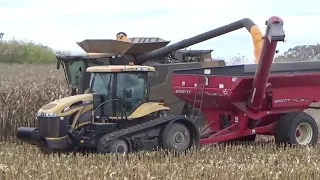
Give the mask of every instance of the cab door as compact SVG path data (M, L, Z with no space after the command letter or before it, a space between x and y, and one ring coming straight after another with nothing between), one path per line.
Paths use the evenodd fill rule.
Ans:
M128 116L134 112L140 105L146 101L147 97L147 87L145 82L146 80L146 73L136 72L128 72L124 73L118 73L117 78L117 93L116 95L118 99L121 99L118 104L118 107L121 108L121 106L126 115Z

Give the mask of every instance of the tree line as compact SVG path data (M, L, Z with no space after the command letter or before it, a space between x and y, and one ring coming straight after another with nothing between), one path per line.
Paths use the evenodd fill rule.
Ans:
M305 61L316 60L320 60L320 44L318 43L314 45L299 45L292 48L290 48L282 54L277 54L274 59L274 62L279 62L298 61ZM233 57L230 59L219 58L217 59L222 59L226 61L227 65L234 65L245 64L250 63L248 64L254 63L247 58L239 53L238 55Z
M68 55L71 53L67 51L65 51L55 50L49 47L39 43L36 43L32 41L22 40L18 40L14 38L13 38L9 40L3 40L4 33L0 33L0 62L3 63L26 63L47 64L56 62L55 59L55 55Z
M68 55L72 54L68 51L55 50L49 47L42 44L31 41L16 40L15 38L8 40L3 40L4 33L0 33L0 62L5 63L55 63L55 55ZM290 48L285 52L275 57L274 62L299 61L316 60L320 60L320 44L318 43L315 45L301 45ZM213 59L222 59L226 61L227 65L232 65L252 63L248 59L248 58L240 54L238 54L230 59L218 58Z

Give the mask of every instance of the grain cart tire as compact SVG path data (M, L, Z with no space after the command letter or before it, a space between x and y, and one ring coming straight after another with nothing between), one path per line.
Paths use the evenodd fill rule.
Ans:
M126 140L121 138L117 139L116 139L112 141L111 142L107 140L106 136L103 136L99 141L97 147L97 153L105 154L106 153L126 153L130 152L131 148L131 144Z
M163 129L162 134L160 138L161 144L162 144L162 148L175 151L182 151L187 150L190 146L191 141L192 143L191 134L191 133L187 126L181 123L175 122L174 123L170 123Z
M318 140L318 127L316 122L313 117L308 114L304 112L293 112L284 115L277 124L276 126L275 141L278 145L282 143L286 144L295 145L312 145L312 146L316 145L316 144Z
M290 113L286 113L281 116L275 128L275 141L277 145L285 144L288 143L288 137L286 133L284 133L284 126L286 129L286 127L291 120L296 116L300 114L302 112L288 112Z

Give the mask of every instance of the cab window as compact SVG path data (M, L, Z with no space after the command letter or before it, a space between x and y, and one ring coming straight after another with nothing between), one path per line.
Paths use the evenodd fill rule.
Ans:
M111 73L94 73L94 75L91 81L91 85L90 92L92 93L96 93L106 95L110 97L111 97L112 93L111 94L113 83L113 76L115 76Z
M117 78L117 97L123 99L125 99L125 109L127 114L131 114L145 99L147 95L147 87L145 81L146 76L147 74L139 72L132 72L128 73L118 73Z

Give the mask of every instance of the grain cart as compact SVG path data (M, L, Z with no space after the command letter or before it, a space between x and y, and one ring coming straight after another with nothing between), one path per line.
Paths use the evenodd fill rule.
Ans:
M250 19L244 19L168 46L156 49L151 51L157 44L152 43L147 46L140 44L122 44L128 42L114 41L113 46L103 46L105 47L116 48L109 52L114 52L117 47L126 46L126 50L127 54L107 56L106 61L109 65L92 66L85 69L88 74L86 92L56 100L45 105L37 113L37 127L21 127L17 129L17 137L21 140L40 147L43 152L52 151L58 151L91 150L101 153L124 152L129 152L143 150L150 150L159 147L163 149L169 149L178 151L182 151L187 149L194 145L198 145L200 140L198 127L191 118L180 114L179 111L176 116L169 113L172 108L165 106L165 101L161 98L153 98L152 95L156 90L167 99L172 97L171 86L165 86L170 88L166 91L164 87L158 87L163 84L156 84L157 78L151 75L157 69L154 67L140 65L147 61L171 52L209 39L243 27L251 27L254 25ZM171 79L173 66L167 64L167 70L158 75L161 80ZM85 40L88 41L82 45L85 46L93 42L108 43L105 41ZM99 46L89 45L88 47L100 48L104 45L97 45ZM64 59L65 62L77 57L69 57ZM159 86L152 90L152 82ZM178 64L175 68L183 68L183 64ZM133 55L135 51L140 53L144 51L141 55ZM78 82L84 82L83 79ZM162 76L166 78L160 78Z
M272 17L266 22L267 27L263 43L260 59L258 65L243 65L226 67L206 68L197 68L185 70L177 70L173 72L173 85L172 90L175 95L189 104L192 105L194 110L200 109L205 115L208 122L208 126L200 131L201 137L200 144L206 144L245 139L249 141L254 141L256 134L269 135L274 135L276 144L281 144L316 145L318 137L318 129L317 124L313 118L303 110L310 108L311 103L320 101L320 61L283 63L272 63L278 41L284 41L285 37L283 26L283 21L278 17ZM190 116L197 116L196 112Z
M85 71L88 67L100 65L126 65L130 61L137 65L146 65L155 67L155 72L149 74L151 89L150 97L154 99L158 99L165 96L165 104L170 107L170 114L183 114L189 116L192 108L171 93L171 82L172 71L176 69L208 67L217 67L226 65L223 60L212 60L211 55L212 50L184 50L182 49L201 42L230 32L245 27L250 33L253 41L255 58L258 59L261 50L262 36L261 32L254 22L249 19L245 18L227 25L170 45L170 41L155 37L135 37L129 38L130 42L126 42L110 39L88 39L76 43L88 54L84 56L57 56L58 67L62 66L66 76L66 80L73 90L71 95L79 94L83 94L89 86L90 77L90 73ZM205 120L201 117L199 121L199 124Z

